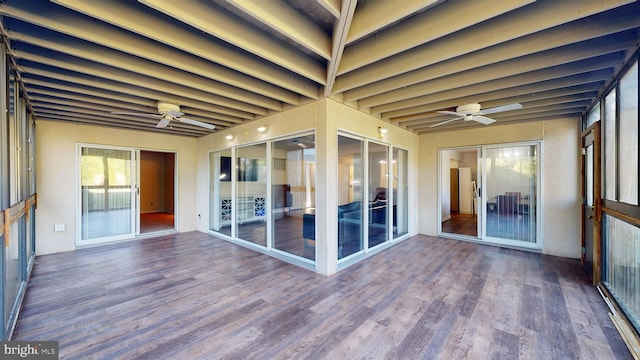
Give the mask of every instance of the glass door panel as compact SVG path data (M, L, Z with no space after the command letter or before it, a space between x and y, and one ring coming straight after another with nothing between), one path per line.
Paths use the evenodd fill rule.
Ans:
M316 162L315 139L314 134L273 142L272 153L272 174L271 178L272 198L273 245L276 249L311 260L315 260L315 168Z
M392 213L393 237L396 238L408 233L408 151L395 148L393 149L392 172L393 179L392 184L392 194L391 198L392 202Z
M363 165L362 161L363 149L363 141L343 136L338 136L338 207L337 211L338 215L338 260L363 250L363 240L362 229L363 215L362 210L363 206L362 202L364 197L362 184L363 176Z
M384 242L389 239L389 228L388 219L390 202L388 197L389 191L389 165L388 146L370 142L368 144L368 188L369 195L368 210L368 247L371 248Z
M210 153L211 188L210 199L210 213L209 226L210 230L229 236L231 236L233 207L232 194L232 158L231 149L224 150Z
M133 150L81 147L81 241L84 242L113 240L117 238L133 237L135 229L134 212L134 185L132 180L133 168Z
M485 222L486 236L496 243L509 243L520 246L536 247L537 237L536 206L538 173L537 145L524 145L493 148L489 148L485 150L484 162L486 174L485 179L484 193L486 204L486 213Z
M235 201L233 205L235 214L236 230L236 237L262 246L267 246L267 218L266 214L267 206L267 178L266 155L266 144L258 144L256 145L241 147L236 149L236 176L235 180L236 188L236 192Z

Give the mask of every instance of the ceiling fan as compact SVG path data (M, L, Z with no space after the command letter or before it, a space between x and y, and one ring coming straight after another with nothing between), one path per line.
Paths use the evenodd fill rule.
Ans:
M172 120L192 125L198 126L209 129L214 129L215 125L190 119L185 117L180 117L185 114L180 111L180 107L177 105L160 101L157 104L158 114L144 113L115 112L111 114L141 116L146 117L159 118L160 120L156 126L156 128L165 128Z
M448 120L429 126L430 127L434 127L458 120L463 119L466 121L475 121L487 125L497 121L484 115L520 109L523 108L521 104L517 103L481 110L481 105L478 103L472 103L463 105L457 107L455 112L451 111L439 111L437 113L453 115L457 117L449 120Z

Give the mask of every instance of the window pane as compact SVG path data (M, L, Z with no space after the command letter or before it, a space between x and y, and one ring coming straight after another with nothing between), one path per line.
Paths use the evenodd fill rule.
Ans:
M624 75L619 84L620 92L620 119L619 124L620 128L619 137L619 201L634 205L638 205L638 63L636 62L628 72Z
M90 148L82 148L81 163L82 211L81 217L82 225L82 240L132 234L132 204L131 151L125 150Z
M224 150L222 151L214 152L210 154L210 166L212 187L210 197L210 213L209 226L210 230L231 236L232 207L231 178L232 177L231 170L231 150Z
M586 126L588 127L592 125L594 123L600 120L600 104L598 101L588 113L587 116L587 122Z
M362 162L363 148L363 142L358 140L342 136L338 136L338 210L338 260L360 251L363 249L362 227L361 226L363 217L362 210L363 192L362 185L363 166Z
M368 247L370 248L382 243L389 239L388 213L389 203L387 194L389 193L389 183L388 179L389 173L388 146L369 142L368 155L369 172L368 181L369 199L368 240Z
M514 240L536 243L536 220L537 166L537 146L531 145L487 149L485 161L486 171L487 205L486 236L507 240Z
M236 149L236 193L235 202L233 205L235 213L236 229L236 237L242 239L252 242L259 245L266 246L267 237L266 230L267 171L266 162L266 144L259 144L255 145L242 147Z
M609 290L637 330L640 330L640 228L605 214L604 219L604 249L603 280Z
M393 216L394 238L404 235L408 233L408 151L394 148L393 153L392 168L393 172L392 193L393 209Z
M593 155L593 145L588 145L586 149L586 153L585 166L586 166L585 173L585 184L586 206L594 206L594 182Z
M606 96L605 101L604 128L604 153L605 160L604 164L605 168L605 198L613 201L617 200L616 191L616 176L617 172L616 167L617 162L616 145L616 90L614 89Z
M272 212L274 248L299 256L314 260L315 256L315 182L316 162L315 139L314 134L273 142L272 157Z

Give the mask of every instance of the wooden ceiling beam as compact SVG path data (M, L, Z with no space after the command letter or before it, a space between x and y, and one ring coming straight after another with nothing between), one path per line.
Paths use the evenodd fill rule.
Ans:
M22 65L21 70L27 73L53 79L71 84L75 84L87 86L91 88L108 90L124 94L130 94L135 96L161 100L178 104L182 106L190 106L198 108L205 108L215 112L233 116L238 118L252 120L255 118L253 114L246 113L231 109L182 97L177 97L171 94L167 94L156 91L146 89L142 89L117 82L101 79L90 79L79 75L81 74L64 74Z
M418 116L422 114L450 108L454 108L458 105L473 102L479 102L487 107L492 107L517 102L524 103L541 99L547 99L582 93L595 93L603 87L605 81L593 82L577 85L570 83L566 87L556 81L544 82L549 86L545 88L536 87L533 92L525 90L525 86L520 86L516 88L511 88L464 97L458 98L451 98L446 100L433 102L428 104L390 112L384 114L385 120L394 122L403 120L409 117Z
M57 4L62 5L70 9L145 37L216 63L239 72L285 88L290 88L301 94L306 94L317 98L318 87L309 80L322 84L325 80L323 70L321 74L315 74L314 79L304 79L298 75L293 74L280 67L275 67L250 55L230 48L198 33L164 20L158 17L146 16L148 14L140 7L133 3L111 0L102 0L98 2L79 0L51 0Z
M546 69L551 69L563 64L569 64L588 59L595 59L604 54L608 54L625 50L633 45L637 39L628 36L621 42L607 37L596 41L589 41L585 43L575 44L558 49L550 50L532 55L481 67L434 79L358 100L358 105L365 108L370 108L374 106L427 94L470 85L483 83L497 79L511 77L521 74L529 74ZM516 81L519 79L511 78Z
M318 98L318 88L310 82L293 79L283 87L270 83L204 59L197 56L191 56L123 30L107 25L84 16L77 15L70 11L50 3L40 4L40 8L28 6L33 2L16 0L8 0L3 2L0 12L11 17L74 37L137 56L143 57L149 60L223 82L237 87L274 98L289 104L300 105L300 95L311 98Z
M623 55L616 52L615 56L607 56L584 60L577 62L508 77L494 80L483 83L460 87L429 94L408 99L389 103L371 108L372 113L379 114L388 111L398 110L404 108L421 105L429 102L445 100L449 98L482 93L510 88L517 84L533 84L556 79L561 79L575 74L581 77L584 82L591 82L592 76L596 76L599 70L605 70L608 74L612 72L611 68L622 61Z
M316 82L323 84L325 80L325 68L321 63L283 42L248 24L244 23L237 18L232 18L230 14L217 10L213 3L186 1L164 0L140 0L138 1L184 23L236 46L255 55ZM290 18L286 18L286 14L280 14L277 19L292 26L293 19L300 18L299 14ZM272 4L272 2L260 1L253 1L254 7L260 4ZM308 41L305 45L321 43L318 41ZM325 58L329 54L319 53Z
M548 1L531 4L524 9L513 11L507 16L502 16L463 30L453 33L424 45L405 51L402 56L386 58L361 69L344 74L338 74L334 88L334 92L341 92L386 79L447 60L471 53L548 29L580 19L629 3L632 0L622 0L606 2L586 2L579 0L566 1ZM615 21L618 16L627 20L634 15L637 21L637 13L626 15L630 12L625 9L621 9L620 13L613 17ZM552 42L557 41L544 35L542 39Z
M302 14L290 6L285 1L279 0L262 1L246 0L228 0L228 2L237 8L273 30L294 41L298 44L327 60L331 59L332 47L331 37L327 34L323 32L319 26ZM177 6L182 6L182 3L177 3ZM323 84L326 79L321 79ZM325 76L324 70L321 76Z
M483 22L531 3L536 0L505 0L488 2L476 1L468 1L446 2L416 16L406 19L392 28L356 43L351 46L341 62L338 74L341 75L432 41L450 34ZM378 24L378 11L370 13L368 18L363 18L359 21ZM393 6L402 7L403 2L390 2ZM367 17L367 11L363 14ZM363 15L359 13L359 17Z
M234 99L272 110L280 111L283 105L280 101L213 80L171 67L130 55L71 37L65 36L64 42L48 33L32 34L33 30L22 29L30 33L23 33L16 31L7 31L7 37L11 40L25 43L103 64L170 82L194 88L214 94Z
M347 34L353 17L357 2L357 0L343 0L343 6L340 17L334 28L332 55L327 67L327 79L324 96L328 96L331 94L333 85L335 81L336 75L343 53L345 46Z
M257 115L265 115L269 113L266 109L236 100L203 91L193 88L173 83L147 76L78 58L62 54L53 54L49 52L45 52L40 54L19 50L14 50L14 56L18 59L23 59L53 67L77 72L77 73L119 82L155 91L159 89L166 93L178 94L182 97L187 97L205 102L209 102L216 105L222 106Z
M417 0L415 1L365 1L358 5L358 10L352 21L347 39L347 45L371 35L376 32L413 14L418 12L422 12L446 0Z

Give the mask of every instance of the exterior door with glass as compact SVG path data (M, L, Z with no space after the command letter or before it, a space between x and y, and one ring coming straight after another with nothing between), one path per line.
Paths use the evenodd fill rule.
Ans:
M596 285L600 280L601 251L600 240L600 170L600 122L596 122L582 134L582 247L582 254L581 258L583 266Z

